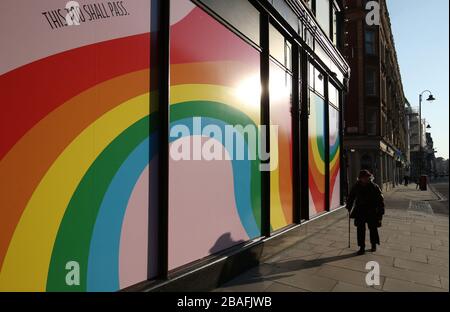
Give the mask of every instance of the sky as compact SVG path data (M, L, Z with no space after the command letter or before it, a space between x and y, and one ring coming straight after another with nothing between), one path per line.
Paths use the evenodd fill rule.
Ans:
M431 127L430 131L433 138L434 146L437 151L436 157L449 158L449 22L449 0L387 0L398 60L399 61L405 95L413 107L419 107L419 94L426 89L430 90L436 98L435 102L422 101L422 118L425 118ZM429 97L426 92L423 98Z

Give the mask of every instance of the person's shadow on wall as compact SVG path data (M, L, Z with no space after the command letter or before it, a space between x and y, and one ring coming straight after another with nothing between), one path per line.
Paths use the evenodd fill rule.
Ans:
M247 241L241 240L234 240L232 237L230 231L220 236L209 250L210 253L219 256L222 254L228 258L224 261L217 272L215 286L216 288L230 280L230 278L234 277L240 274L243 268L245 270L250 268L259 264L259 250L247 249L246 251L245 245Z
M209 251L211 254L215 254L220 252L228 248L244 243L246 241L240 240L233 240L230 232L228 232L223 234L216 240L215 244L211 247Z

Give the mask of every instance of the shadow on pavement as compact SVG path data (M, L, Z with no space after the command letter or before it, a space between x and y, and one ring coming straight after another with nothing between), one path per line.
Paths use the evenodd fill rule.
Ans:
M308 269L319 267L325 264L341 260L357 257L359 256L355 253L314 259L311 260L299 259L290 260L286 261L280 260L274 263L265 263L244 273L240 276L222 286L223 287L230 287L239 285L250 284L265 281L275 281L279 279L289 277ZM308 255L309 257L314 255ZM290 273L292 274L285 274Z

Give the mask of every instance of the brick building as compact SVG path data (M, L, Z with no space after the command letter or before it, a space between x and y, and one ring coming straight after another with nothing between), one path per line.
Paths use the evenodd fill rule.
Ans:
M358 0L344 0L343 52L351 68L352 76L350 80L349 91L346 97L344 118L345 122L344 145L347 164L348 182L350 186L355 182L359 169L368 169L374 173L376 182L386 190L396 186L401 180L407 165L407 123L405 117L405 107L406 101L403 88L388 11L385 0L379 0L379 10L370 7L374 1ZM367 15L375 11L379 13L379 22L372 26L366 21Z

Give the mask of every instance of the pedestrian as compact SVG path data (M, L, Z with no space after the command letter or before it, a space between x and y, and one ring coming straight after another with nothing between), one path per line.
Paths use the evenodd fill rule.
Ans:
M354 219L354 223L357 228L357 240L359 248L358 254L361 255L365 253L365 245L366 225L367 223L370 233L371 251L375 252L377 247L380 243L378 228L381 227L382 216L384 215L384 200L382 192L378 185L374 183L372 174L367 170L361 170L359 174L358 180L351 190L348 198L346 207L350 212L350 218Z
M410 176L406 175L404 177L404 185L407 186L408 186L409 182L409 177Z

